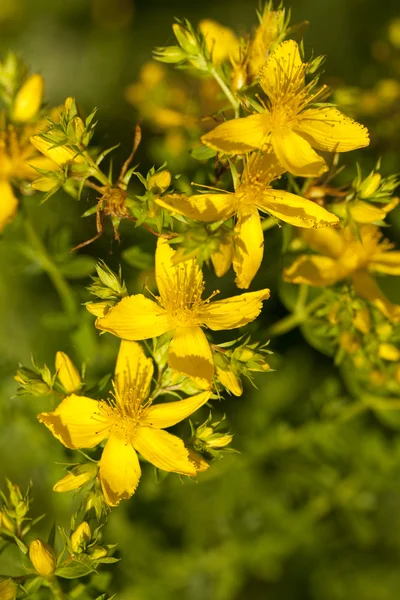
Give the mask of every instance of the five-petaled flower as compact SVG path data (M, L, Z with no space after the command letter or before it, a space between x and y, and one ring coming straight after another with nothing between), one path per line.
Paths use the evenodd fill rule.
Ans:
M262 308L262 301L268 298L271 292L267 289L243 294L215 302L202 298L204 287L203 274L195 259L190 259L175 264L174 259L175 252L164 238L160 238L157 245L156 256L156 279L160 296L154 301L141 294L134 295L124 298L96 321L96 327L109 332L125 340L143 340L160 336L168 332L174 333L169 348L168 362L170 367L179 372L195 379L199 386L205 388L210 387L214 371L213 354L209 343L201 327L205 326L215 331L241 327L257 318Z
M141 473L137 452L158 468L167 471L191 476L195 476L197 472L195 464L189 457L189 452L181 439L163 430L173 426L189 416L208 401L212 392L204 392L182 400L153 405L149 395L153 372L153 361L146 357L140 345L135 342L122 341L116 364L113 399L107 402L73 394L65 398L53 412L39 414L38 419L48 427L55 437L70 449L92 448L107 439L100 461L99 476L106 502L111 506L115 506L123 499L127 499L133 495L138 485Z
M382 313L389 318L395 320L400 319L400 306L394 305L383 295L370 272L394 275L400 275L400 251L392 251L393 245L386 240L381 240L382 235L378 228L372 225L360 226L360 239L349 227L341 231L330 229L314 231L308 230L303 232L303 237L308 245L321 254L301 255L284 271L284 279L294 284L305 284L318 287L326 287L350 277L357 293L362 297L376 305Z
M228 121L221 124L201 138L203 143L226 154L242 154L257 149L264 149L271 145L277 157L286 170L297 176L310 177L318 176L327 169L325 162L314 150L333 152L344 152L367 146L369 142L368 132L366 128L346 116L330 105L308 107L319 102L326 96L327 90L326 86L315 90L314 82L307 84L305 78L308 63L302 63L297 42L289 40L278 45L275 51L271 54L260 73L260 85L268 97L269 104L262 113Z
M327 227L339 223L339 218L312 201L282 190L272 189L271 182L283 174L285 170L278 161L273 152L269 151L264 154L253 154L245 166L241 181L235 193L226 192L197 194L190 197L180 194L170 194L156 200L158 204L176 213L201 221L210 222L229 219L233 214L237 215L235 243L232 259L235 272L237 276L236 283L239 288L248 288L262 262L264 240L259 211L265 212L292 225L300 227Z

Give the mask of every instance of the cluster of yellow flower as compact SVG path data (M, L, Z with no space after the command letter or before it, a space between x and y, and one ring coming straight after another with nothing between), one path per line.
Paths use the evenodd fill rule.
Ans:
M91 291L98 299L85 306L96 318L96 328L122 339L108 400L83 395L85 384L73 363L63 352L57 355L55 377L47 369L21 369L15 378L25 390L40 396L57 390L63 399L54 411L41 413L38 418L66 448L74 449L103 447L100 460L76 466L54 487L57 492L83 488L88 492L85 507L101 515L103 499L111 507L134 494L142 472L137 454L161 470L192 476L208 468L209 462L233 439L230 434L216 431L221 423L204 422L186 442L164 430L181 422L225 390L241 396L243 376L270 370L263 346L248 339L215 345L205 332L242 328L259 316L264 301L270 297L270 289L246 292L225 299L203 298L205 286L201 263L211 263L220 278L233 266L237 287L247 291L264 261L264 232L277 224L288 232L288 249L298 254L283 271L282 280L305 289L323 288L307 307L300 300L288 321L271 326L272 335L312 319L323 305L334 331L335 343L351 355L358 349L346 333L335 295L326 296L326 290L341 294L344 286L357 307L351 321L358 332L371 333L364 314L376 309L392 331L400 316L400 308L382 293L372 274L400 275L400 254L379 232L384 218L399 202L393 195L398 179L382 177L377 168L364 180L360 172L355 180L337 187L331 181L336 177L339 154L369 145L368 130L325 101L328 87L318 85L317 71L322 59L304 60L301 44L286 38L293 33L284 10L274 11L270 2L259 15L259 25L250 37L238 38L233 32L211 21L203 21L196 32L187 21L173 25L178 45L156 50L155 59L185 67L202 78L201 87L215 90L212 105L219 113L205 124L197 121L201 100L193 111L187 110L186 97L165 89L162 66L147 66L139 83L130 87L127 98L139 106L146 100L149 86L161 86L166 94L154 94L145 115L161 128L192 128L201 138L192 154L213 176L215 187L193 194L187 178L175 178L163 167L143 175L130 164L142 137L137 125L132 151L115 182L99 166L111 149L100 153L89 145L94 130L93 113L83 120L72 98L43 127L41 119L42 79L35 74L10 95L7 129L2 132L0 222L3 226L15 214L16 200L11 185L34 180L29 189L45 191L48 197L61 187L77 199L84 185L100 194L97 204L83 216L96 213L97 236L76 246L81 248L103 234L103 217L110 215L117 240L120 219L128 219L158 237L154 270L159 295L129 294L121 277L100 264ZM400 357L395 340L384 335L373 350L378 357L394 362ZM154 403L156 397L184 392L184 399ZM129 183L135 175L145 190L140 196ZM152 339L152 346L137 343ZM153 381L155 361L158 377Z

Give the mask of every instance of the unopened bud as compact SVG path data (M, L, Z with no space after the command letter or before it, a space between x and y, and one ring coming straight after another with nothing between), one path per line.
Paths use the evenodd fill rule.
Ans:
M53 142L44 139L39 135L34 135L30 137L31 144L41 153L52 160L56 163L61 166L73 161L79 163L85 162L84 157L71 148L62 145L56 146Z
M357 310L355 315L353 319L353 324L356 329L362 333L365 334L369 332L371 323L370 316L368 309L364 308L363 309Z
M400 350L395 346L391 344L385 343L381 344L380 344L378 352L380 358L384 359L385 360L396 362L400 360Z
M169 64L173 64L183 62L187 56L185 51L178 46L169 46L171 47L159 48L154 52L154 58L159 61Z
M64 477L55 484L52 491L59 492L65 492L77 489L81 487L96 476L98 468L96 463L87 463L75 467Z
M172 26L176 38L179 44L184 51L189 54L196 54L198 51L198 44L196 39L192 32L177 23Z
M37 113L42 103L44 88L44 81L42 76L38 74L34 74L28 78L19 91L15 99L12 114L12 120L19 122L26 122L32 119Z
M89 555L92 560L99 560L107 556L107 550L104 548L100 547L96 547L94 548L88 552Z
M364 199L372 196L378 190L381 180L381 174L372 172L363 182L360 187L359 196Z
M48 544L39 539L35 539L29 546L29 557L37 573L42 576L45 577L52 575L55 571L56 567L56 557L54 549Z
M205 472L209 467L210 466L200 453L196 452L195 450L189 449L189 460L193 463L195 467L197 472Z
M10 518L2 511L0 511L0 528L5 530L11 533L12 534L14 534L15 530L14 525ZM0 599L1 600L1 596Z
M15 582L10 578L0 578L0 600L15 600L17 596L17 586Z
M59 351L56 355L55 365L58 377L61 383L65 390L69 393L73 393L77 391L81 386L81 378L79 373L77 369L68 355L63 352Z
M228 368L226 369L216 366L216 374L217 378L226 389L230 391L233 395L237 396L241 396L243 392L243 388L242 384L240 380L234 372Z
M156 195L162 193L170 186L171 182L171 173L167 170L165 170L160 172L156 173L149 178L148 185L148 189Z
M87 546L91 539L91 532L89 524L84 520L76 529L72 534L70 539L73 552L77 554L81 553L85 551Z

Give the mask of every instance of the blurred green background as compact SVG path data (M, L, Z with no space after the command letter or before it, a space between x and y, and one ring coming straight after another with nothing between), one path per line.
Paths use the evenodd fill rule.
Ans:
M330 360L306 344L298 330L272 342L276 371L257 379L258 390L248 386L243 397L225 400L215 414L226 412L238 454L227 455L193 483L171 475L157 483L150 467L145 470L139 489L133 499L112 512L106 535L109 542L118 542L121 562L94 578L89 597L94 598L103 590L122 600L350 600L397 600L400 596L400 456L399 419L382 420L369 413L350 419L338 418L339 409L353 402L344 374ZM189 2L180 0L0 0L1 54L12 48L45 77L48 105L60 105L67 96L75 96L85 111L99 107L95 142L104 148L122 142L115 159L122 161L130 149L133 127L139 116L124 98L125 87L137 79L140 66L151 57L152 47L171 43L173 17L187 17L194 23L207 16L240 30L254 25L256 2L245 0ZM111 373L118 342L107 335L100 339L85 309L72 329L60 319L59 300L37 261L21 244L23 229L18 219L0 239L0 369L1 377L0 482L6 476L25 487L30 479L34 485L34 515L47 514L40 533L45 536L54 520L68 528L72 497L51 492L54 482L63 475L59 464L74 460L35 419L35 414L48 408L48 401L16 397L12 376L19 361L28 363L32 352L39 363L53 364L56 350L66 350L78 364L89 362L89 377ZM336 84L369 87L386 74L386 66L373 61L370 48L374 40L384 39L389 20L400 16L397 0L293 0L292 23L307 20L311 23L305 37L305 50L327 55L326 76ZM40 208L36 198L28 198L25 204L44 240L56 253L94 235L94 220L78 218L95 200L86 194L79 204L61 192ZM265 326L286 313L276 294L280 262L281 233L273 230L266 242L266 264L251 288L269 286L274 292L255 336L265 340ZM143 241L152 250L155 240L123 223L121 248L114 242L110 231L83 254L104 259L113 268L121 262L121 251ZM122 262L129 290L141 289L137 270ZM146 137L153 134L145 127L139 158L146 172L152 161L146 154ZM85 278L72 282L80 303L88 300ZM386 169L400 170L400 148L389 154ZM11 554L0 556L0 573L7 573L13 558ZM365 160L369 167L379 157L366 152ZM399 217L393 217L394 237L399 233Z

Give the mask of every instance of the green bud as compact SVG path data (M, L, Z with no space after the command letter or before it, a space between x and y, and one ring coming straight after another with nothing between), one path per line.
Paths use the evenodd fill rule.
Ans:
M154 58L160 62L162 62L170 64L174 64L182 62L186 60L187 56L185 52L178 46L169 46L171 47L159 48L156 49L153 54Z
M176 38L179 44L184 51L188 54L197 54L199 50L198 42L195 35L191 31L176 22L172 27Z

